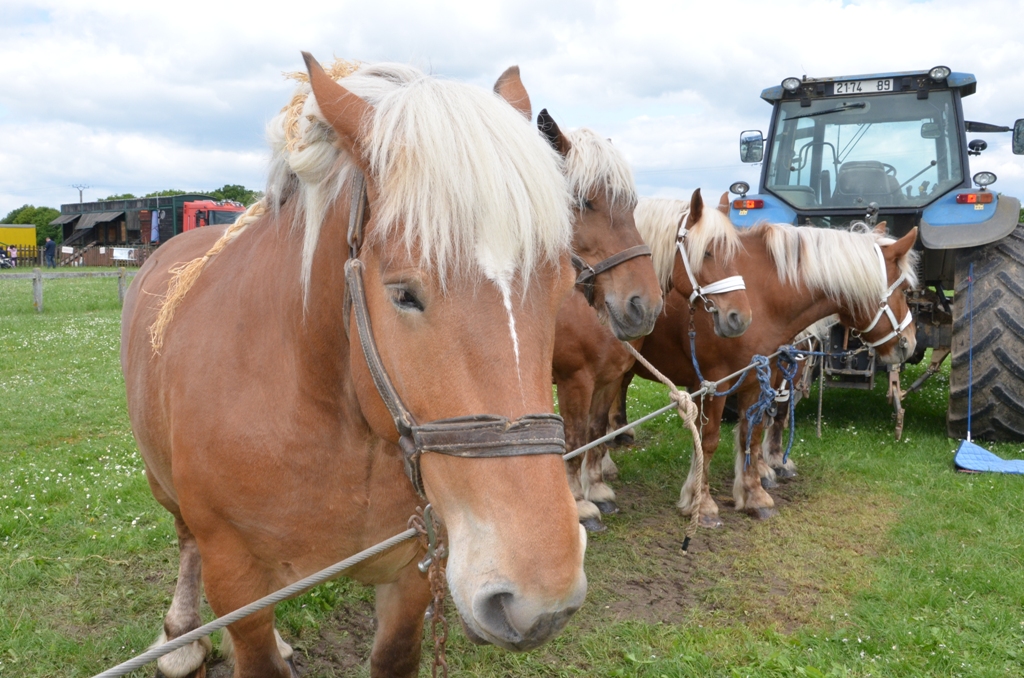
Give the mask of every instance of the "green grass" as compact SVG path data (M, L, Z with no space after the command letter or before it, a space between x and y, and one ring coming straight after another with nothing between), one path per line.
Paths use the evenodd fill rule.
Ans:
M641 431L637 448L616 453L622 476L615 485L624 512L607 519L608 531L591 539L587 554L588 602L556 640L524 656L469 644L457 629L453 611L448 656L453 676L1009 676L1024 675L1024 477L956 474L950 462L957 442L943 437L947 379L940 373L922 392L908 396L904 441L894 443L883 383L874 392L826 391L824 437L814 437L815 394L799 406L795 455L801 475L775 493L781 515L758 525L730 510L732 430L727 430L712 470L712 486L727 525L717 532L700 531L688 557L678 551L686 523L673 509L691 449L679 421L666 415ZM89 676L143 651L157 634L173 590L177 553L170 516L151 498L129 428L118 361L119 312L115 279L47 280L43 315L32 309L31 281L0 279L0 676ZM342 579L278 607L279 627L296 648L306 676L366 674L373 590ZM645 382L630 392L631 415L647 412L665 403L664 388ZM1024 456L1021 445L985 445L1005 458ZM153 675L152 666L133 675Z

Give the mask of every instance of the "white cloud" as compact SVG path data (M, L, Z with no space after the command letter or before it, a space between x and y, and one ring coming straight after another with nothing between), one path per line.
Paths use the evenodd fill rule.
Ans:
M224 4L187 1L166 5L96 0L92 2L5 2L0 42L0 214L24 203L53 205L78 199L71 183L91 184L86 199L122 192L142 193L160 188L212 188L231 182L262 188L263 125L285 102L291 88L280 73L301 68L300 49L327 61L333 56L410 62L438 74L488 86L507 65L519 63L536 110L546 106L565 127L590 126L615 140L634 164L642 191L687 196L696 185L718 193L738 178L756 185L757 169L738 163L738 132L749 128L766 130L771 108L759 99L760 91L790 75L827 76L925 68L939 64L978 75L978 93L963 101L968 119L1006 125L1024 114L1024 41L1019 33L1021 3L1011 0L994 0L974 14L954 0L842 2L838 0L710 3L633 0L586 2L366 2ZM997 189L1024 196L1024 158L1010 155L1008 135L984 135L991 148L972 162L972 170L989 169L1000 175Z

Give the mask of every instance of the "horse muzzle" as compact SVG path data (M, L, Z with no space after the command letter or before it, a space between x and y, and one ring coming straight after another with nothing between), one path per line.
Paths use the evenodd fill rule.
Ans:
M641 295L634 295L624 302L614 297L606 294L605 303L610 329L619 340L626 341L636 339L647 335L652 331L663 306L663 301L660 295L654 300Z

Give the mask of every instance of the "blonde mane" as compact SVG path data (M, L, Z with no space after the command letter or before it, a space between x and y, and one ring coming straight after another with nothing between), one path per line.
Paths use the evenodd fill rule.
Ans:
M885 246L896 241L892 238L872 231L831 229L809 226L797 227L786 224L763 223L751 228L752 237L762 237L775 264L779 278L790 284L802 284L813 290L820 291L835 302L862 313L873 313L888 285L879 273L880 265L873 245ZM906 277L911 288L916 288L918 284L916 269L919 254L911 250L896 263Z
M667 293L671 286L677 238L683 227L689 212L689 201L663 198L641 198L634 213L636 226L642 238L651 248L654 267L663 291ZM686 250L693 273L698 276L702 270L705 252L712 250L721 263L727 265L739 250L741 245L737 230L727 216L714 207L705 203L701 219L689 229L686 239Z
M563 176L561 158L511 106L491 92L465 84L437 79L402 64L367 65L339 60L326 69L333 79L374 106L363 137L364 159L380 192L374 207L375 226L366 238L382 240L397 234L409 251L418 251L421 266L437 276L443 288L449 276L481 274L498 285L507 296L517 278L524 288L538 265L556 260L571 244L570 195ZM266 193L259 207L231 227L205 256L178 267L151 333L154 347L158 349L174 310L208 261L259 219L263 211L279 216L281 204L294 200L294 229L302 233L303 246L300 282L308 292L314 254L326 214L341 194L355 164L339 147L336 133L323 118L305 73L288 74L299 83L288 105L268 124L267 135L272 154Z
M609 141L586 127L567 132L566 136L571 146L565 160L565 172L569 185L569 189L578 208L582 206L588 196L597 191L603 190L610 201L618 203L623 202L631 206L636 204L637 196L634 178L630 166L618 149Z

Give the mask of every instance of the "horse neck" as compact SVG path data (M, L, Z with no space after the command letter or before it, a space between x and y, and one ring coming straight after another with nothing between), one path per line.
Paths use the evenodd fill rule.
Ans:
M799 280L795 283L782 279L763 239L756 233L747 232L741 235L745 249L740 256L748 259L743 268L758 272L754 286L748 285L748 295L759 300L761 308L754 311L754 317L758 318L762 311L770 321L767 325L777 327L780 336L785 336L779 341L786 341L815 322L840 311L839 304L827 296L823 290L810 288Z

